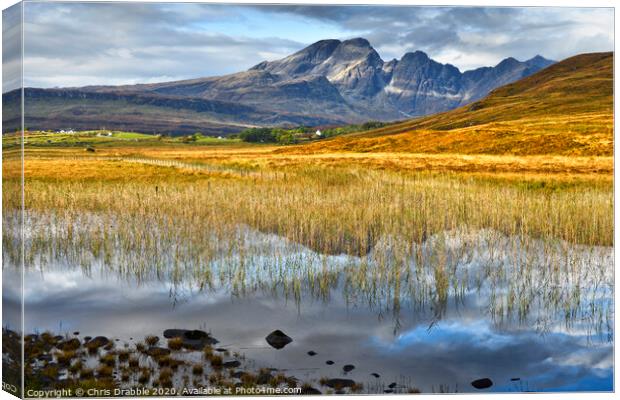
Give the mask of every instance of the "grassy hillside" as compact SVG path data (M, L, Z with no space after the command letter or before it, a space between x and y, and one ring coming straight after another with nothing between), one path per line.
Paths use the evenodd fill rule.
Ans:
M412 120L367 132L351 134L287 151L321 152L344 151L367 152L401 152L487 154L508 154L613 155L613 53L593 53L579 55L565 60L517 82L494 90L484 99L452 111Z

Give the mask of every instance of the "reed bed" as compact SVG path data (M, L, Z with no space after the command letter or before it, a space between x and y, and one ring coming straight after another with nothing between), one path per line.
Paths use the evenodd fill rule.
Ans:
M157 278L179 285L189 282L204 290L225 287L238 296L257 290L268 290L301 300L304 293L327 299L334 288L343 286L343 296L361 301L377 309L398 312L403 302L433 309L439 319L452 298L456 302L476 290L488 298L487 310L500 324L509 319L542 321L549 311L565 315L566 325L588 318L598 333L614 318L612 304L600 298L611 298L613 260L609 255L613 240L613 194L609 184L559 185L536 185L504 182L448 172L408 172L314 165L295 166L287 169L264 168L246 176L184 170L183 165L141 165L150 175L131 177L123 161L101 162L99 170L71 179L55 179L26 165L25 262L28 268L45 269L48 264L79 266L87 272L96 267L138 281ZM8 185L4 205L3 256L13 264L19 264L19 219L16 185ZM62 168L62 161L49 161L48 168ZM170 179L171 171L183 179Z

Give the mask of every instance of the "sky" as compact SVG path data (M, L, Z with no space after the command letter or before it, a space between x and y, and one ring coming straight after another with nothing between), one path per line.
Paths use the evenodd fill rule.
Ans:
M395 58L399 59L408 51L422 50L436 61L453 64L462 71L483 66L494 66L507 56L525 60L539 54L549 59L560 60L578 53L613 50L613 8L506 8L371 6L235 5L168 3L24 3L24 85L30 87L58 87L112 84L148 83L220 75L242 71L262 61L281 58L321 39L367 38L385 61ZM5 65L19 63L18 46L7 46L7 40L11 40L11 14L5 12L3 29L5 42L3 54ZM15 89L17 80L5 79L3 91Z

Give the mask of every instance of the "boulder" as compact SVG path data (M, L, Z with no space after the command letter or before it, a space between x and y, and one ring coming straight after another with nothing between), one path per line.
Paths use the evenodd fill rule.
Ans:
M481 378L483 379L478 379L471 382L471 384L474 388L479 389L486 389L492 386L493 382L488 378Z
M271 333L265 338L269 345L276 349L281 349L293 341L293 339L288 336L280 330L276 330Z

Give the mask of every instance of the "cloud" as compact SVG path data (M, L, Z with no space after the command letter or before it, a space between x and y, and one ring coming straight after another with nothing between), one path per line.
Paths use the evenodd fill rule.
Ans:
M613 9L589 8L510 8L355 6L234 5L167 3L25 3L25 85L38 87L77 86L92 84L127 84L220 75L244 70L266 59L277 59L292 53L317 40L328 38L344 39L361 36L367 38L385 60L402 57L405 52L422 50L438 61L452 64L463 70L494 64L509 56L524 60L538 54L558 60L583 52L613 50Z
M230 73L248 68L262 60L261 54L271 54L278 58L300 49L305 44L280 37L255 37L229 34L205 29L202 25L223 21L240 23L244 17L233 7L205 7L189 4L176 5L172 4L98 3L88 4L28 3L25 14L25 86L51 87L56 86L77 86L89 84L113 84L147 82L163 79L171 80Z
M308 19L328 20L354 35L366 37L385 59L398 58L408 51L422 50L439 61L453 64L464 70L497 63L508 56L523 60L541 54L548 58L559 60L581 53L613 50L613 10L609 8L571 8L549 7L528 8L488 7L339 7L288 6L270 8L271 12L302 15Z

